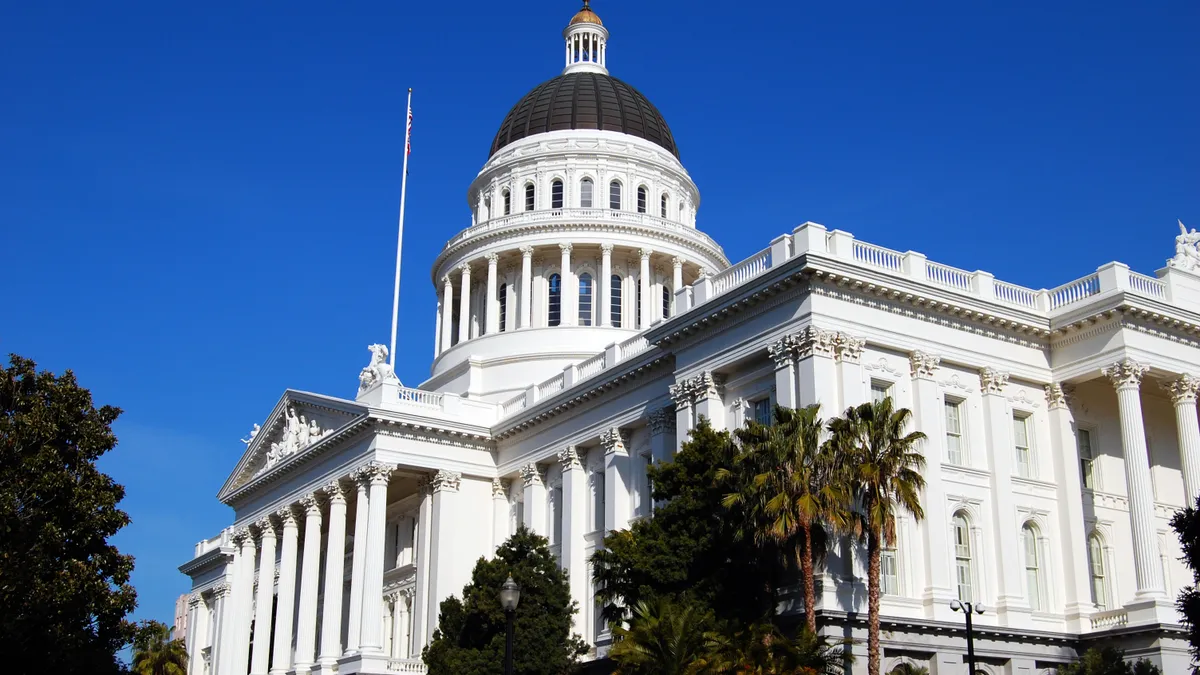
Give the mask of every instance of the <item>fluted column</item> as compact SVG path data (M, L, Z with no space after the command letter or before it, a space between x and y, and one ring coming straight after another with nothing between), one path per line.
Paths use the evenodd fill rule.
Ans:
M679 257L672 257L672 286L670 290L672 294L678 292L683 286L683 268L684 260ZM674 302L671 302L672 311L671 316L679 312Z
M628 453L628 434L623 430L614 427L602 434L600 439L604 452L605 480L605 532L628 528L630 512L630 498L628 489L631 483L629 454Z
M534 247L526 245L519 249L522 254L522 272L519 298L520 314L520 328L527 328L531 326L532 306L532 259Z
M213 621L210 658L211 672L219 674L223 670L228 670L225 664L232 647L228 641L227 630L228 624L231 620L228 610L228 603L231 588L229 582L221 582L212 588L214 623Z
M1147 444L1144 432L1142 409L1140 399L1140 381L1148 368L1129 358L1102 369L1104 374L1111 380L1117 392L1122 444L1126 474L1137 586L1138 600L1159 599L1165 595L1162 571L1158 558L1158 547L1154 521L1154 501Z
M187 675L199 675L200 671L199 664L201 660L200 651L198 644L198 639L201 634L201 621L206 618L200 608L203 603L203 599L201 593L193 593L189 596L188 627L185 639L185 648L188 656Z
M427 642L427 636L433 632L428 629L428 617L431 537L432 511L432 492L428 480L422 479L418 484L418 492L420 500L417 521L416 564L416 580L413 600L412 639L414 653L419 653Z
M608 326L612 325L611 316L611 292L612 258L613 244L601 244L601 277L598 281L596 286L598 306L598 326Z
M486 309L485 313L486 327L485 333L491 335L499 332L500 326L499 317L498 278L498 254L493 252L486 255L488 266Z
M548 536L547 519L547 499L546 490L541 473L536 464L531 463L522 467L519 472L523 480L524 492L523 496L524 506L524 525L534 533L544 536Z
M1185 488L1185 500L1187 505L1194 507L1200 491L1200 424L1197 417L1197 391L1200 386L1200 380L1188 374L1184 375L1165 384L1175 409L1177 429Z
M453 310L454 306L453 299L454 295L452 281L449 274L443 278L443 296L441 318L442 325L440 333L443 352L451 348L453 344Z
M510 537L509 528L509 511L508 494L506 482L496 477L492 482L493 504L492 514L493 518L493 528L492 549L493 553Z
M571 260L572 244L562 242L559 246L561 255L560 268L562 288L561 301L561 325L572 326L577 324L579 287L574 278Z
M653 300L650 295L650 258L653 253L652 249L642 247L639 251L640 261L640 274L639 285L641 297L640 307L639 328L644 329L650 326L652 316Z
M460 489L461 473L441 469L433 478L431 483L432 493L431 503L432 527L430 538L430 570L428 632L430 636L437 627L440 614L440 603L462 587L455 587L456 581L450 567L458 558L456 542L458 533L454 530L459 513L455 505L455 496Z
M341 653L341 625L344 582L344 554L347 510L345 489L340 481L335 480L324 488L324 495L329 505L329 519L326 545L324 586L321 629L321 645L319 651L318 663L323 671L332 671Z
M345 654L354 654L360 650L362 605L366 549L368 533L369 506L368 485L365 474L361 468L353 473L352 478L356 486L356 516L354 528L352 551L352 571L349 613Z
M386 503L388 483L394 466L372 463L365 468L369 486L368 502L369 508L362 602L362 622L360 651L365 654L382 654L383 646L382 622L383 550L386 534ZM469 282L469 272L465 278Z
M242 527L234 534L235 542L240 548L238 559L238 571L233 586L234 620L232 629L234 650L230 660L231 672L241 674L247 673L249 664L250 634L252 618L254 573L256 548L254 539L248 528Z
M275 565L277 534L274 525L269 516L261 519L256 524L259 531L260 547L257 596L254 621L255 625L255 637L252 649L250 675L267 675L269 669L271 612L273 604L275 585Z
M282 537L280 571L278 583L278 596L276 607L275 629L271 675L283 675L291 670L292 658L293 622L295 606L295 591L298 543L298 524L296 516L291 507L285 507L275 514L282 524Z
M317 616L317 605L321 548L321 538L322 516L320 503L315 494L301 499L301 506L305 514L304 542L301 569L295 668L298 674L310 672L315 661L315 647Z
M467 341L470 335L471 313L471 271L469 263L462 263L458 269L460 273L458 342L462 343Z
M587 636L586 626L588 613L585 608L590 606L587 596L588 567L584 548L586 543L584 537L587 530L587 483L586 474L575 447L571 445L557 455L562 471L562 488L563 528L561 546L561 565L567 570L570 594L580 610L572 615L573 633Z

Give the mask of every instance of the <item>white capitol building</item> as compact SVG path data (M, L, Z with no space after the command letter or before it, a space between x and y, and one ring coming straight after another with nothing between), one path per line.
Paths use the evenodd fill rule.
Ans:
M988 608L977 620L976 650L984 673L1043 674L1095 643L1115 644L1181 674L1190 662L1173 597L1190 581L1168 520L1200 491L1200 432L1196 403L1200 364L1200 234L1181 232L1170 263L1151 277L1113 261L1080 280L1046 279L1049 289L1032 289L858 240L851 233L809 222L781 234L745 260L729 263L719 244L696 227L700 193L681 162L667 122L645 96L606 71L608 30L587 6L564 29L564 73L532 89L504 118L486 163L467 189L473 223L447 242L431 271L440 304L432 376L417 388L401 387L377 348L353 399L287 390L217 495L236 512L230 527L195 545L195 557L180 568L192 581L186 642L194 674L423 673L420 653L436 628L440 600L461 592L478 557L487 556L522 523L547 537L570 575L571 593L581 608L574 629L604 656L612 638L596 618L587 561L607 533L651 514L647 465L669 459L701 415L725 430L767 415L771 405L822 404L825 416L882 395L914 411L915 427L928 435L924 522L900 518L898 546L883 555L883 667L915 662L937 675L966 673L962 616L949 608L953 598L970 599ZM819 574L817 607L828 634L865 636L865 572L861 552L841 544Z

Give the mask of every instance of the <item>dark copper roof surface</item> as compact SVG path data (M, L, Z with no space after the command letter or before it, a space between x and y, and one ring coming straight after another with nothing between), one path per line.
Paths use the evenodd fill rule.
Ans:
M611 76L595 73L571 73L556 77L536 87L522 98L508 113L494 139L489 157L507 144L535 134L558 130L575 129L605 130L626 133L655 143L678 157L679 153L667 123L655 106L633 87Z

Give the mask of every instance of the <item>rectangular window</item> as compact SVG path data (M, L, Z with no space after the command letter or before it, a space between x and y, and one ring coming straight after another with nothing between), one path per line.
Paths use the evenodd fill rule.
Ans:
M589 179L584 179L581 183L581 192L580 205L584 208L591 208L593 205L593 182Z
M564 190L562 182L557 180L552 183L551 199L552 201L552 209L559 209L563 208L563 194Z
M1034 474L1030 444L1028 424L1028 417L1014 414L1013 419L1013 435L1015 451L1015 458L1017 475L1026 478L1032 478Z
M525 211L533 211L535 208L535 189L532 184L528 184L525 189Z
M649 473L649 469L652 461L650 455L642 453L639 457L638 491L639 501L637 514L640 516L647 516L651 514L651 490Z
M603 472L594 472L592 475L592 499L593 531L600 532L604 532L605 528L605 478Z
M881 553L881 592L886 595L899 595L898 568L895 548L884 549Z
M618 328L622 327L622 281L620 275L612 275L610 282L610 319L613 327Z
M753 402L753 419L760 424L766 425L770 425L772 421L772 410L770 398L763 398Z
M1094 461L1090 434L1090 430L1086 429L1077 429L1077 437L1078 451L1080 460L1082 483L1084 488L1095 489L1095 478L1093 461Z
M638 213L646 213L647 209L647 193L645 187L639 187L637 191L637 209Z
M554 545L561 545L563 532L563 490L561 486L556 486L551 489L550 493L551 525L551 530L550 543Z
M615 210L621 210L621 184L615 181L610 184L610 209Z
M872 381L871 386L871 397L872 403L878 403L885 399L892 396L892 387L890 383L876 381Z
M966 458L962 420L962 402L946 399L944 407L945 411L946 440L947 444L947 459L950 464L962 466L966 466Z

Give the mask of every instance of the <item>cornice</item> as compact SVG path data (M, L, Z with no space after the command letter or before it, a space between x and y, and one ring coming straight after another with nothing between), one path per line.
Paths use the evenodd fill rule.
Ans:
M226 564L232 561L236 551L231 547L222 547L220 546L204 553L185 563L178 568L180 572L186 575L191 576L197 573L221 564Z

